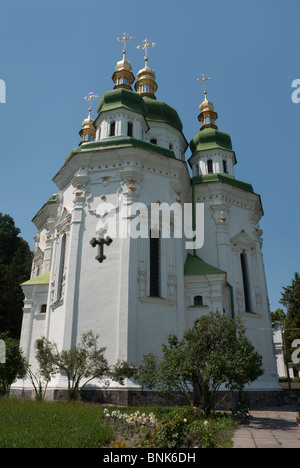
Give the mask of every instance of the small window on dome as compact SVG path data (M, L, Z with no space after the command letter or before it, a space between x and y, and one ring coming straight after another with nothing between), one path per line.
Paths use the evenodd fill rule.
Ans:
M173 150L173 145L171 142L169 145L169 149L172 150Z
M150 140L150 143L157 145L157 139L153 138Z
M109 137L110 136L115 136L115 122L111 122L110 125Z
M131 136L133 136L133 124L132 122L128 122L127 127L127 136L133 137Z
M208 173L213 173L213 162L212 160L208 160L207 163L207 169Z

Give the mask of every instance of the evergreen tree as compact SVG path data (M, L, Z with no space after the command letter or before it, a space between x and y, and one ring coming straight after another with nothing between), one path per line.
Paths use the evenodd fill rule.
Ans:
M27 242L21 237L19 237L20 231L15 225L14 221L9 215L0 213L0 332L8 332L12 338L19 339L20 335L22 320L22 312L24 296L20 284L30 278L32 258L32 253Z
M289 360L291 361L291 357L294 350L296 349L291 346L294 340L300 339L300 277L299 273L295 273L290 286L283 287L283 291L281 294L281 298L280 303L286 308L287 312L287 317L285 323L285 335L287 354Z

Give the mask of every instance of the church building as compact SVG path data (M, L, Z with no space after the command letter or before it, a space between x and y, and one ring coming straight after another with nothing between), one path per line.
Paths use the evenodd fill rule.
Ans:
M148 47L155 45L145 40L141 48L145 51L145 66L134 76L131 64L126 57L126 40L131 38L124 34L123 58L117 64L112 77L114 89L106 91L99 100L95 121L91 115L91 103L97 96L91 92L87 97L90 102L89 116L82 123L79 145L70 152L53 178L58 190L43 205L33 219L36 230L31 278L21 285L25 296L21 340L21 346L33 369L37 368L35 354L42 336L56 343L59 349L69 349L77 344L83 332L92 330L100 336L99 346L106 346L106 356L113 365L118 359L138 364L144 354L151 352L159 356L170 332L178 334L191 327L195 319L212 311L218 311L231 317L240 317L245 324L247 335L263 358L264 374L244 390L252 401L278 402L282 394L278 381L262 249L262 231L258 223L263 215L261 199L250 183L236 180L234 170L237 160L230 136L217 128L218 116L205 91L199 115L200 130L188 144L184 135L182 122L176 110L156 97L157 89L156 74L148 65ZM204 243L187 248L186 236L174 236L175 220L172 212L169 221L170 238L161 236L162 227L159 221L140 236L120 235L120 224L134 220L137 206L150 208L152 204L178 207L193 206L191 223L195 229L197 205L202 206ZM109 391L112 403L127 402L137 405L140 389L136 383L127 378L124 386L111 382ZM48 386L48 398L58 398L67 388L67 378L58 373ZM17 394L32 392L31 381L17 381L11 390ZM102 382L92 382L90 389L105 387ZM111 228L115 219L118 233Z

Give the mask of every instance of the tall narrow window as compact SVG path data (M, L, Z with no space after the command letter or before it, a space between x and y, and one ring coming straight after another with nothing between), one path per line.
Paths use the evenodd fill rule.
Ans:
M213 162L212 160L208 160L207 163L207 169L208 173L213 173Z
M155 297L160 297L160 267L159 269L160 263L160 238L152 237L154 235L153 231L150 231L150 296Z
M225 160L223 160L223 171L224 173L228 173L227 166L227 161Z
M133 137L131 136L133 136L133 124L132 122L128 122L127 127L127 136Z
M110 136L115 136L115 128L116 124L115 122L111 122L110 125L109 137Z
M61 299L62 295L63 284L64 276L65 263L66 247L66 235L65 233L62 237L61 242L61 247L60 264L58 280L57 300Z
M246 311L250 312L251 310L251 304L250 285L249 276L248 272L247 257L245 253L241 253L241 265L243 281L244 291L244 295L245 307Z

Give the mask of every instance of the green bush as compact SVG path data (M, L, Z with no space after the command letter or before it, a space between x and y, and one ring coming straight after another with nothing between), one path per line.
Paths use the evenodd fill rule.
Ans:
M187 448L191 447L206 448L224 448L231 447L232 443L232 438L233 432L237 425L230 414L216 413L208 418L204 418L203 413L195 408L188 407L186 408L180 408L168 414L157 427L153 435L154 442L154 446L160 448Z

